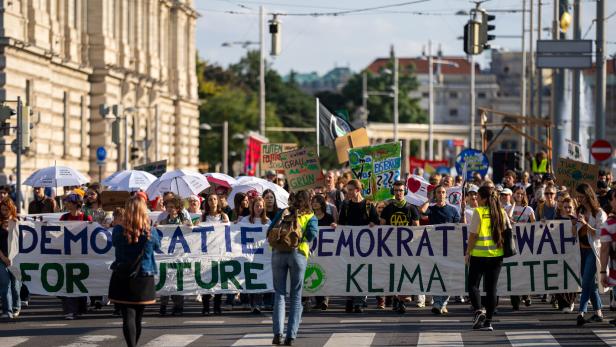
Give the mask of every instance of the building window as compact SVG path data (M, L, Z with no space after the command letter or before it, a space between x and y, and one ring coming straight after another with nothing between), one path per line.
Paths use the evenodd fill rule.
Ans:
M429 92L423 92L422 94L422 98L429 98Z
M478 98L483 99L485 99L487 95L486 94L485 92L479 92L478 94Z
M449 112L449 116L452 117L457 117L458 115L458 109L450 109Z
M452 99L457 99L458 97L458 93L454 91L455 92L449 92L449 97Z

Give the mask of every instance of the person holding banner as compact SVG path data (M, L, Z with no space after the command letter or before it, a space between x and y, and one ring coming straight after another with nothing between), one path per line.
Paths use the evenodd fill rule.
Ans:
M156 303L156 293L154 276L157 272L157 268L154 253L156 251L160 252L161 243L158 233L151 230L146 203L140 196L134 196L127 201L125 207L125 214L121 225L116 225L112 232L112 243L115 250L115 260L111 267L113 271L109 285L109 300L119 305L123 319L123 334L128 347L136 346L140 338L142 326L142 317L146 305Z
M17 223L17 216L16 207L10 197L6 196L0 202L0 298L2 301L2 313L1 318L7 318L11 319L19 316L21 310L20 291L20 282L8 269L11 264L8 253L9 249L9 236L10 224Z
M503 260L503 236L505 228L509 222L506 214L500 204L499 198L495 190L483 185L478 191L478 201L479 205L475 210L471 220L468 243L464 262L469 265L468 282L469 294L474 311L473 330L493 331L491 323L497 300L497 286ZM484 303L482 300L480 286L483 277L483 286L486 293ZM481 309L482 303L486 310L485 314Z
M558 204L558 210L556 220L568 220L572 222L572 225L575 225L577 221L576 212L576 204L575 200L568 196L563 198ZM554 296L558 305L558 308L564 313L573 313L577 293L573 292L568 293L558 293ZM575 227L572 230L575 236L576 234Z
M276 216L279 211L279 209L277 205L276 197L274 193L271 189L266 189L265 191L264 189L262 196L264 200L265 204L265 208L266 214L269 220L271 220Z
M616 287L616 220L616 190L610 190L607 194L607 199L610 209L612 212L602 227L600 235L601 241L601 273L601 282L604 287ZM612 325L616 325L616 319L608 321ZM605 269L609 269L606 272Z
M578 235L581 254L581 264L582 290L580 298L577 320L577 325L581 326L586 323L603 321L602 305L596 281L598 268L602 271L606 269L598 267L602 264L597 264L600 258L600 250L601 246L600 233L600 229L607 219L607 215L601 208L594 192L588 183L581 183L576 188L576 197L579 204L577 213L578 217L576 226ZM588 320L584 318L587 308L589 299L595 312Z
M275 217L268 229L268 239L272 248L272 258L271 262L273 282L275 293L273 315L272 319L274 336L272 344L281 345L285 318L285 296L287 292L287 276L291 277L289 290L290 300L290 309L286 335L284 344L288 346L293 345L296 338L301 319L302 309L301 299L305 272L310 251L309 243L318 235L318 222L312 210L308 191L300 190L289 197L290 208L282 211ZM299 244L289 251L282 245L278 246L279 243L272 243L272 236L288 236L275 238L281 242L300 230ZM292 229L286 229L285 225Z

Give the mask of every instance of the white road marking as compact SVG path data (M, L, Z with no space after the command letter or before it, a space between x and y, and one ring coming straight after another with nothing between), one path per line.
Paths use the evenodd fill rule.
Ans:
M616 346L616 332L613 328L608 330L593 330L593 333L598 337L606 344L613 347Z
M60 346L61 347L98 347L100 342L116 339L116 336L112 335L82 335L73 343L66 345Z
M323 347L338 347L343 346L364 347L370 347L376 334L374 333L335 333L331 335L331 336Z
M417 347L428 347L426 346L435 347L462 347L464 346L461 333L430 332L420 332Z
M345 324L366 323L381 323L382 321L383 320L371 319L347 319L345 320L340 320L340 323Z
M5 347L13 347L23 343L29 340L29 338L25 337L0 337L0 346Z
M196 324L224 324L225 322L226 321L218 320L196 320L192 321L184 321L184 324L191 324L189 325Z
M449 319L423 319L419 321L421 322L419 323L459 323L460 321L461 320Z
M169 347L183 347L188 345L203 336L202 334L164 334L154 339L147 343L144 347L162 347L160 346Z
M528 347L551 346L561 346L548 331L516 331L514 332L506 332L506 335L511 344L512 347Z
M273 336L270 332L265 334L248 334L244 335L241 339L237 340L232 346L271 346Z

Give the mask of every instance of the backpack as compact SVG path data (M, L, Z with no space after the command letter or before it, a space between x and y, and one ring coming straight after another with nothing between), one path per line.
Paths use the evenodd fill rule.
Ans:
M295 213L290 213L287 208L282 213L275 225L269 230L267 236L268 242L273 249L284 252L289 252L295 249L297 249L303 237L303 232L301 227L297 222L297 217Z
M365 205L365 213L362 217L367 221L371 220L370 219L370 212L373 206L373 204L369 201L365 199L361 201L363 201ZM340 209L341 210L340 215L344 214L345 219L348 221L349 211L349 202L348 200L344 200Z

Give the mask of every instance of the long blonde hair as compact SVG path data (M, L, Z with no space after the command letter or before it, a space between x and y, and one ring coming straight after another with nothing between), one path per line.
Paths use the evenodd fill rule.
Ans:
M127 200L125 207L125 211L123 223L124 232L123 234L127 239L129 244L138 243L140 235L144 234L149 241L150 237L150 222L145 201L141 197L136 196Z
M267 215L266 214L265 202L263 198L261 197L256 197L251 201L250 205L250 209L249 222L251 223L255 223L256 217L260 219L262 224L263 224L267 223L268 219ZM256 216L255 210L255 206L258 202L262 202L263 204L263 208L260 214Z

